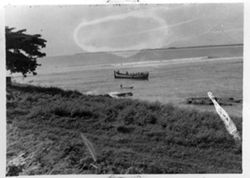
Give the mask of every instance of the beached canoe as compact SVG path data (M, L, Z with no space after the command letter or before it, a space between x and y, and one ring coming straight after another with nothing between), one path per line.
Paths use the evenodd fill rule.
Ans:
M133 93L131 92L110 92L107 94L111 97L116 98L123 98L133 96Z

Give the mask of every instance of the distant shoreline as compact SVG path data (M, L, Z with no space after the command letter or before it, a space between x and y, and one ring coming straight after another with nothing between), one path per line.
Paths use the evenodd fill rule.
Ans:
M240 43L238 44L229 44L213 45L208 45L194 46L173 47L171 47L165 48L167 47L161 48L149 48L134 50L125 50L109 51L105 51L89 52L74 53L70 54L60 55L46 56L48 57L52 57L69 56L73 55L90 54L107 53L113 53L126 52L141 51L150 50L148 51L159 50L170 50L187 49L193 49L206 48L223 47L235 47L239 46L240 47L245 45Z
M231 47L238 46L244 46L244 44L224 44L220 45L208 45L196 46L178 47L158 48L149 48L134 50L126 50L122 51L124 50L110 51L106 51L90 52L76 53L76 55L79 54L83 54L98 53L108 52L112 53L117 52L131 52L136 51L151 50L167 50L171 49L169 50L176 49L183 49L198 48L206 48L221 47L226 47L233 46Z
M244 44L226 44L222 45L209 45L195 46L180 47L176 47L162 48L158 48L161 49L182 49L197 48L201 48L212 47L210 48L215 47L224 47L233 46L231 47L236 46L244 46Z

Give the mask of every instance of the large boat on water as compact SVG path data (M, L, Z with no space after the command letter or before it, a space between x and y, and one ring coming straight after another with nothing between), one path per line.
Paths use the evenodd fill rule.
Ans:
M118 70L119 71L114 71L114 78L129 79L133 79L144 80L148 80L149 74L149 72L145 72L129 73L127 72L123 73Z

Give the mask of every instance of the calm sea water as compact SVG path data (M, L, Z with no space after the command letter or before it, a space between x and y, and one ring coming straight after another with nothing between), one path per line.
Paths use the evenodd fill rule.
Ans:
M211 91L218 96L230 96L242 98L242 71L243 65L242 52L242 48L230 47L220 48L185 49L181 50L171 50L171 60L168 58L167 53L154 60L140 60L139 62L136 60L123 63L116 63L92 64L85 65L80 59L78 66L76 60L72 66L70 61L65 60L61 63L53 61L53 59L46 61L48 65L43 65L38 71L38 76L29 76L24 79L21 77L16 77L17 82L21 82L44 86L54 86L69 89L75 89L83 93L90 94L102 94L114 91L129 91L133 92L133 98L151 101L159 101L165 103L171 102L181 104L187 97L194 96L206 96L207 92ZM117 69L123 71L136 72L149 71L150 75L149 80L144 81L136 80L114 79L113 71ZM124 86L132 86L135 88L131 90L120 89L120 83ZM212 55L216 53L216 58L207 58L208 54ZM182 53L183 58L174 58L174 53L178 56ZM236 110L241 113L241 106Z

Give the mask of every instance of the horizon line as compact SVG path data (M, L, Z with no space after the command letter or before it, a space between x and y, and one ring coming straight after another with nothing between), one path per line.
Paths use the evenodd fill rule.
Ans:
M69 54L59 55L44 56L47 57L53 57L66 56L75 55L86 54L90 54L107 53L111 53L128 52L132 52L146 50L171 50L180 49L197 48L211 47L228 46L244 46L244 43L235 43L231 44L226 44L212 45L208 45L192 46L185 46L177 47L171 46L173 47L154 48L148 48L140 49L124 50L107 51L85 52L82 52Z

